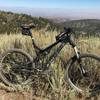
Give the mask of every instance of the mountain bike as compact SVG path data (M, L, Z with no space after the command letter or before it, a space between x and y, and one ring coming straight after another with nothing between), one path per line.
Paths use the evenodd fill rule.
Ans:
M36 27L33 25L22 25L21 27L23 36L24 35L26 35L31 37L32 43L36 53L36 57L33 59L29 54L24 51L20 49L13 49L8 51L2 56L0 70L0 76L4 83L10 86L12 86L16 84L28 84L31 80L32 73L38 74L37 73L37 72L39 73L43 72L42 73L47 70L49 70L51 64L58 56L60 52L65 45L69 43L74 50L75 51L75 55L68 60L68 62L66 62L65 73L64 77L65 81L69 83L70 86L79 92L85 92L88 90L89 92L93 91L100 90L100 56L98 56L91 54L81 54L77 48L73 38L72 32L73 34L72 28L65 28L63 29L65 30L55 37L56 41L54 43L43 49L39 48L36 44L32 35L31 29ZM57 46L57 49L52 53L48 59L45 58L50 54L50 53L53 48L53 47Z

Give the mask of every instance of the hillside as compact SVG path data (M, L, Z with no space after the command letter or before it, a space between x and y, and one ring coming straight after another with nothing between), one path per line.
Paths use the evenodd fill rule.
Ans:
M62 50L54 63L51 64L50 69L52 69L54 73L51 75L52 74L44 75L41 74L43 73L39 73L37 77L35 74L35 77L33 72L32 75L33 81L31 82L27 85L21 84L23 85L17 85L16 88L11 89L10 87L0 84L0 89L3 89L0 93L3 99L0 98L0 100L37 100L100 100L100 99L96 99L100 97L99 95L95 98L86 99L86 97L81 95L82 94L78 95L74 90L71 89L69 84L65 83L64 79L64 71L65 73L64 66L65 65L64 60L66 63L69 59L69 58L73 56L74 52L74 50L68 45L66 45ZM20 34L15 34L9 35L3 34L1 35L0 36L0 41L3 41L1 42L0 43L0 54L2 54L12 48L19 48L28 53L33 57L35 57L36 56L33 48L32 47L32 42L30 38L25 36L23 36ZM76 39L76 43L81 53L90 53L95 54L99 56L100 54L100 38L96 37L88 37L90 38L84 37L78 37L80 38ZM44 34L40 34L40 31L34 30L32 32L36 43L40 48L44 48L53 43L54 43L55 39L55 37L57 34L57 32L55 31L51 33L53 34L46 34L48 32L43 32ZM41 98L27 99L31 97L31 95L34 97L39 97ZM56 46L51 52L53 53L56 49ZM25 92L27 91L30 90L31 94ZM50 79L49 81L47 80L49 76L50 75ZM6 92L4 89L5 89L11 92ZM15 90L19 92L12 92L12 89L13 91ZM51 54L46 57L46 58L50 57ZM93 59L90 60L94 62L93 63L95 63ZM19 57L18 55L18 59L20 59ZM6 99L4 98L9 97ZM24 98L29 97L26 99ZM92 63L90 64L91 66L92 64ZM8 65L7 69L9 67ZM77 66L76 70L78 68ZM24 92L24 93L22 92L23 90ZM86 67L88 67L87 65ZM94 67L93 69L95 69ZM31 88L30 86L31 84ZM3 97L2 95L3 93ZM88 93L87 94L88 96Z
M76 20L68 21L61 23L62 26L71 27L73 27L75 31L79 32L77 33L82 33L87 35L91 35L100 36L100 20L96 19L86 19L82 20Z
M16 33L20 31L20 25L23 24L28 24L33 23L37 25L38 26L37 29L46 28L48 29L46 30L51 30L52 29L53 30L58 27L58 26L51 21L45 18L39 17L35 18L37 17L33 17L29 15L24 14L20 14L9 12L0 11L0 33L5 33L9 34L12 33Z
M34 17L30 15L25 14L21 14L9 12L0 11L0 34L5 33L9 34L11 33L15 34L19 32L20 30L20 25L23 24L28 24L33 23L37 25L37 28L35 29L40 30L41 28L45 28L45 29L50 31L51 30L61 30L59 31L63 30L64 25L65 26L68 27L72 27L75 31L75 32L78 36L79 34L88 35L100 36L100 20L96 19L88 19L72 20L66 19L68 21L63 20L65 19L60 18L55 18L55 17L51 19L50 18Z

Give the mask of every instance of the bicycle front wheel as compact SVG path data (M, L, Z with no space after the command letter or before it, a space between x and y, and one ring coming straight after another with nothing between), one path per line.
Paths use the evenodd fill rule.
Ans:
M3 57L2 55L0 70L0 77L3 81L4 83L10 86L13 86L17 84L26 84L31 81L31 72L30 74L33 65L32 62L33 61L31 56L25 52L20 49L14 49L12 50L7 51L9 52L4 53Z
M100 92L100 57L94 56L96 55L88 54L82 54L84 55L80 55L81 63L86 73L83 75L80 68L80 64L78 63L77 59L75 60L71 59L67 65L68 65L66 69L65 76L65 80L69 82L69 83L73 88L79 92L84 92L86 93L95 92L99 90Z

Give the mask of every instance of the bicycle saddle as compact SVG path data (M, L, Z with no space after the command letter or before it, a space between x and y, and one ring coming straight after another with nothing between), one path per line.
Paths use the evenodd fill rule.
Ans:
M28 24L30 25L25 24L20 26L22 27L20 28L25 29L31 29L36 27L35 24Z

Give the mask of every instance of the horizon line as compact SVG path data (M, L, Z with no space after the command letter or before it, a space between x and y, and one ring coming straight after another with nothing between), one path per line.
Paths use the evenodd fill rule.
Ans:
M3 8L5 7L0 7L0 10L3 11L8 11L6 12L10 11L8 12L21 13L31 15L35 17L36 16L37 17L41 16L39 17L51 17L55 16L56 17L60 17L74 19L100 19L100 13L97 12L99 11L93 12L95 11L89 11L81 10L83 11L79 10L78 11L70 9L58 8L61 9L61 11L60 11L52 10L54 11L50 10L52 11L49 10L49 13L48 10L49 9L58 9L56 8L48 8L46 9L42 8L41 12L39 8L37 9L36 7L34 11L33 8L28 8L28 9L25 7L19 7L21 8L17 7L9 7L9 9L6 9L8 8L7 6L4 10ZM10 9L11 8L20 8L18 9ZM26 8L27 9L22 9L22 8ZM68 11L65 11L66 10Z

